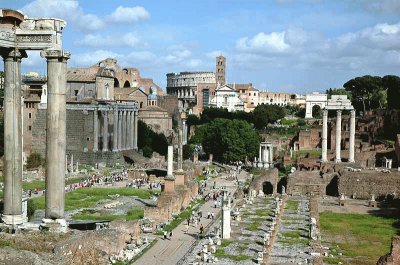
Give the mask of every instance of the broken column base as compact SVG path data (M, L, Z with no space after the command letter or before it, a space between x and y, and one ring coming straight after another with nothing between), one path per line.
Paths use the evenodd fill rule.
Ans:
M374 208L378 207L378 205L377 201L369 201L368 206L369 207L376 207Z
M339 199L339 206L345 206L346 201L341 199L340 201Z
M9 225L19 225L27 222L28 220L28 218L23 216L22 214L20 215L7 215L5 214L1 216L1 218L4 224Z
M49 219L43 218L40 227L40 229L45 231L61 233L65 233L67 232L68 224L65 219L58 219L52 220L54 219Z

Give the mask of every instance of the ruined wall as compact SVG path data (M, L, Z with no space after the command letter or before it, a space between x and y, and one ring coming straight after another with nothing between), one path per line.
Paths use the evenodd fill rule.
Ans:
M121 163L125 162L120 152L114 152L110 151L106 152L95 152L91 151L93 147L93 114L94 113L80 110L66 110L66 122L67 126L66 135L66 153L69 157L72 153L74 156L74 162L78 161L82 164L93 164L101 162L105 162L110 164ZM39 109L37 112L36 119L32 129L32 152L36 152L45 157L46 139L46 109ZM112 130L110 130L109 136L110 140L112 136Z
M383 256L378 260L377 265L396 265L400 264L400 236L395 236L392 238L391 253L387 254L388 255Z
M371 194L375 194L377 197L395 193L400 195L400 172L396 171L389 173L384 173L373 170L364 170L360 172L340 171L338 183L339 194L343 193L348 196L353 195L351 194L356 193L358 198L368 199Z
M258 192L263 190L263 183L265 182L269 182L273 185L273 190L272 194L274 194L277 192L278 176L278 169L275 168L271 169L263 170L260 176L255 176L249 187L249 191L254 190L258 193Z
M334 176L322 178L320 175L320 171L298 171L298 170L288 175L287 182L287 187L286 192L291 195L307 195L311 194L318 195L326 195L326 187L331 181Z

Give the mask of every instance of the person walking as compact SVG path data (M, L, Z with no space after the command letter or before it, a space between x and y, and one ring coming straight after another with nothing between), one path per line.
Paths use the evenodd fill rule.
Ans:
M204 228L202 223L200 226L200 234L202 235L204 232Z

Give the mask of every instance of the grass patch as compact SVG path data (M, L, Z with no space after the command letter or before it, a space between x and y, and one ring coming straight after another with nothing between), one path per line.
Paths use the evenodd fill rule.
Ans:
M259 229L261 225L261 223L256 221L255 221L251 223L245 228L250 231L255 231L259 230Z
M0 238L0 248L6 247L11 245L10 241L6 240L1 240Z
M298 210L299 203L298 201L288 200L285 205L285 209L292 210Z
M223 249L217 249L214 255L215 257L220 258L225 258L230 259L236 261L242 261L246 260L251 259L251 257L246 255L234 255L226 254L225 250Z
M390 252L391 239L398 231L394 226L394 224L399 221L397 219L387 218L364 214L347 214L327 212L320 213L320 220L322 236L323 238L331 240L334 238L335 242L329 241L330 244L339 246L344 256L354 259L352 264L356 264L358 260L368 260L372 263L364 263L373 265L379 257Z
M118 194L121 196L136 196L142 199L148 199L157 193L157 192L140 189L124 188L83 188L65 194L65 209L66 211L82 208L90 208L96 205L97 202L101 200L112 199L107 195L113 195ZM38 209L45 209L45 197L41 196L33 199Z
M282 234L282 235L287 238L301 238L302 236L300 231L289 231Z
M200 175L198 176L197 176L195 180L198 182L208 179L207 178L205 175Z
M343 260L341 258L333 257L323 257L323 262L327 264L339 264L339 262L342 262L343 264Z
M144 210L139 208L133 208L132 210L128 211L126 215L115 215L105 214L105 212L98 211L92 210L84 210L79 213L72 216L72 219L81 220L106 220L111 221L119 219L127 220L136 220L140 219L144 217Z
M277 241L282 244L287 245L297 245L308 246L310 241L309 239L301 238L296 238L290 237L288 238L279 238Z
M260 216L269 216L270 212L268 209L258 209L255 211L255 215Z
M221 247L226 247L233 243L234 242L229 240L225 240L221 242Z

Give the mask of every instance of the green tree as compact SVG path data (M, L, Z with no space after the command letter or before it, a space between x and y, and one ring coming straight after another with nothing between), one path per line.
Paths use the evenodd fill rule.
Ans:
M260 105L259 105L254 109L253 114L254 125L257 129L261 129L267 126L268 123L273 123L280 119L281 119L286 116L285 108L280 106L274 105L270 105L262 104Z
M391 75L387 75L382 78L382 83L384 88L387 89L387 103L388 109L400 109L400 78L399 76Z
M352 103L356 110L365 112L365 111L377 108L385 108L387 99L386 90L382 84L382 78L378 76L373 76L367 75L362 77L357 77L346 82L343 86L347 91L351 92L352 96Z
M239 120L231 120L218 118L206 125L203 125L206 127L202 144L204 151L209 154L212 153L216 161L223 162L228 162L232 161L243 160L247 157L253 157L257 155L260 141L258 134L248 122Z
M142 121L138 120L138 148L143 150L143 155L149 157L150 157L153 151L154 151L164 156L167 152L168 143L167 139L164 134L154 132L147 124Z
M39 153L32 153L27 159L27 168L30 169L36 168L40 166L44 165L45 160L42 157Z
M346 95L349 100L352 100L352 93L343 88L331 88L328 90L326 90L326 94L328 95L328 98L331 98L332 95Z

